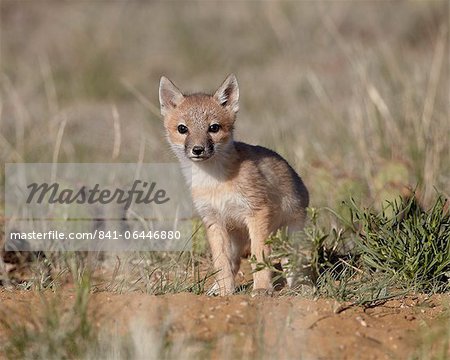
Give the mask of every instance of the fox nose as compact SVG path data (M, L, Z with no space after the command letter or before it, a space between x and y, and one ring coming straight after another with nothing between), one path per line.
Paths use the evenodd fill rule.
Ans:
M192 148L192 153L197 156L202 155L200 154L204 153L204 149L205 150L204 146L199 146L197 145Z

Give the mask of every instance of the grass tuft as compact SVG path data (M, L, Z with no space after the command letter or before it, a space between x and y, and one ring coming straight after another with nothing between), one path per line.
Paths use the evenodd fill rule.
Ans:
M355 224L357 251L361 258L362 265L372 273L385 273L404 286L419 291L445 291L449 289L450 267L450 216L446 209L447 200L442 196L438 196L433 206L428 210L423 210L414 196L407 200L402 199L388 203L380 212L359 208L353 201L349 202L348 207L352 215L352 220Z
M288 238L285 232L280 231L269 239L268 243L272 248L272 255L256 266L256 271L267 267L275 272L278 278L292 277L297 280L297 289L301 289L302 283L313 285L315 294L334 297L339 300L350 301L360 304L371 304L404 294L420 291L426 293L444 292L449 290L450 266L450 220L446 199L440 194L430 209L424 210L419 204L415 196L408 199L401 198L388 203L381 211L359 206L353 199L343 203L343 212L350 214L346 217L329 209L325 215L325 210L309 209L309 222L301 235ZM331 213L335 217L332 225L322 225L331 223L323 219ZM284 273L275 265L284 262Z

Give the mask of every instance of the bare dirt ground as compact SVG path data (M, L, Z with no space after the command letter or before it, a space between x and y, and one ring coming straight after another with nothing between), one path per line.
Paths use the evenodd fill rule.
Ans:
M93 293L89 307L95 312L96 324L100 329L115 329L121 332L127 332L138 323L140 329L166 329L167 336L173 341L183 339L208 346L213 358L234 358L236 354L254 358L349 359L407 359L416 350L421 338L421 328L438 322L450 299L448 296L412 296L399 300L391 300L372 308L346 307L333 300L320 299L314 300L297 297L252 297L241 295L230 296L222 298L216 297L198 296L187 293L159 296L152 296L139 293L116 294L105 292ZM0 293L0 306L12 314L32 312L39 309L42 300L36 293L25 291L10 291L3 289ZM70 305L75 297L74 290L62 290L62 304Z

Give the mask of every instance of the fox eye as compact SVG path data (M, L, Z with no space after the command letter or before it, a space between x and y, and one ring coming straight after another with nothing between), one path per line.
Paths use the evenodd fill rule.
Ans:
M209 126L208 131L212 133L217 133L220 129L220 125L218 124L213 124Z
M178 125L177 129L180 134L184 134L188 132L188 128L185 125L181 124L179 125Z

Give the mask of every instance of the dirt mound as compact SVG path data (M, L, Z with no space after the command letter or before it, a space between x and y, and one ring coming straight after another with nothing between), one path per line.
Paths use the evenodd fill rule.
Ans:
M406 359L415 351L420 338L419 325L432 324L442 313L448 298L443 296L419 296L389 301L373 308L347 307L332 300L313 300L296 297L265 297L253 298L242 295L230 296L225 298L201 296L184 293L172 295L154 296L137 293L118 294L102 292L91 295L90 308L96 315L96 324L100 330L113 330L119 334L131 333L135 337L143 338L145 332L151 330L155 337L164 337L164 343L179 344L186 352L191 346L203 347L211 358L231 358L236 356L258 358L349 359ZM0 299L3 309L8 309L15 314L31 309L39 312L40 296L32 292L1 290ZM69 304L75 297L74 290L66 289L61 294L62 304Z

